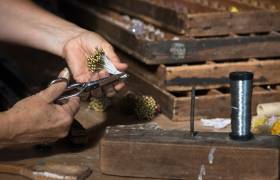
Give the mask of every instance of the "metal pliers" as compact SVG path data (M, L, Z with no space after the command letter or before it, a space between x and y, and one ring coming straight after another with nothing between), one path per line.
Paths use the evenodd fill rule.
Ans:
M121 74L111 75L108 77L101 79L93 81L81 83L75 83L68 86L67 87L65 91L61 96L56 99L56 102L59 103L66 101L71 97L80 96L83 92L87 92L94 89L111 84L121 80L124 80L128 78L128 74L124 73L119 73ZM56 83L61 82L68 82L68 80L64 78L57 78L49 83L49 86Z

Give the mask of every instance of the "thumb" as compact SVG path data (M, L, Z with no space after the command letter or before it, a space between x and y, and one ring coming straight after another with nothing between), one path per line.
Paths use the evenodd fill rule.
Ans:
M55 83L51 85L46 89L42 91L41 91L40 95L49 103L53 102L56 99L62 94L67 86L68 82L70 78L70 74L68 68L64 68L60 73L58 77L59 78L64 78L68 81L63 81Z

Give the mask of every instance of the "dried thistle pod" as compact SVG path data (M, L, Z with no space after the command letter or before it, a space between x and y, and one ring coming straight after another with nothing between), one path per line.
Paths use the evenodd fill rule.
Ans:
M109 99L106 97L101 97L99 98L93 97L90 99L89 106L88 104L89 109L93 110L97 112L102 112L107 111L105 110L109 107L110 103Z
M158 112L159 108L159 106L154 98L151 96L141 95L143 96L138 96L136 100L135 108L135 112L138 119L139 120L145 120L149 121L153 119L154 115Z
M101 48L96 48L96 53L94 55L90 55L87 59L87 63L88 67L91 72L97 72L103 69L104 69L104 64L105 66L104 59L105 53L103 49Z

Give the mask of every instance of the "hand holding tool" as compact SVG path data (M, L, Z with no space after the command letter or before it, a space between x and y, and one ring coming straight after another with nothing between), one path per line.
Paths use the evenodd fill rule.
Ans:
M114 83L120 80L126 80L124 79L128 78L128 74L124 73L120 73L118 74L112 75L106 78L101 79L93 81L81 83L75 83L68 86L65 91L56 101L57 103L61 103L71 97L79 96L84 92L85 92L101 87ZM51 81L49 85L55 84L56 83L65 81L67 82L68 80L64 78L58 78L52 81Z

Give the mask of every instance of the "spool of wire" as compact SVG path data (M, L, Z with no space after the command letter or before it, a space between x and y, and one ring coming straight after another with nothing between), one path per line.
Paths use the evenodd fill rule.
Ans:
M232 132L230 134L231 139L236 140L250 140L252 137L252 133L250 132L251 126L251 107L252 91L253 73L249 72L234 72L230 73L230 81L231 103L231 128Z

